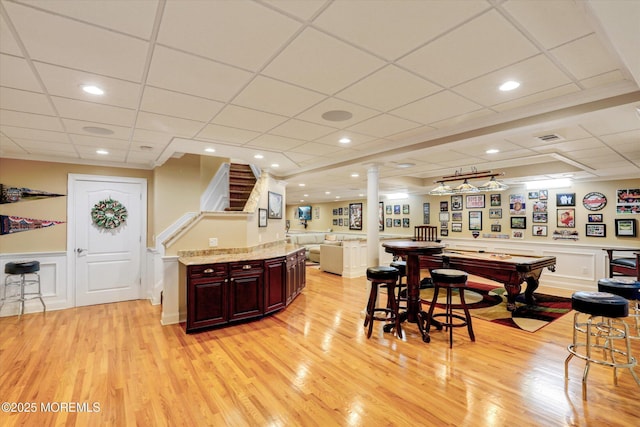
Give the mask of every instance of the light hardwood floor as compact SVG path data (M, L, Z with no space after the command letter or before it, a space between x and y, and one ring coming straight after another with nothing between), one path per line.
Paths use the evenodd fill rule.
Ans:
M470 342L464 328L455 329L453 349L449 349L446 332L433 332L430 345L422 342L416 324L405 324L406 337L403 341L383 332L379 321L370 340L364 336L362 311L367 299L367 279L348 279L307 268L307 288L288 309L259 321L187 336L182 325L160 326L160 306L152 306L146 301L131 301L0 319L0 401L36 405L36 413L0 413L0 426L45 426L56 425L101 426L443 426L636 426L640 407L640 389L626 369L619 373L619 386L614 386L610 369L594 364L588 377L589 401L581 399L581 379L584 362L575 358L571 363L570 380L565 391L564 362L571 337L571 314L533 334L475 319L476 343ZM61 409L65 402L77 402L99 412L43 411L42 405L52 403L51 409ZM635 341L633 350L640 356L640 341Z

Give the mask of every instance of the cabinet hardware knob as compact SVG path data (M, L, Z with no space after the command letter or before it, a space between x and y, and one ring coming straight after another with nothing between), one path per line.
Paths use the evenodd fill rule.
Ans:
M207 269L206 269L202 272L205 273L213 273L214 271L213 269L209 268Z
M250 265L243 265L242 269L244 270L248 270L252 268L252 266Z

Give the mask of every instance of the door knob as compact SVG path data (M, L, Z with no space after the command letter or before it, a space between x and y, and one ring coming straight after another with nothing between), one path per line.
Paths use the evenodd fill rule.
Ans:
M76 251L79 255L80 254L88 249L78 248L77 247Z

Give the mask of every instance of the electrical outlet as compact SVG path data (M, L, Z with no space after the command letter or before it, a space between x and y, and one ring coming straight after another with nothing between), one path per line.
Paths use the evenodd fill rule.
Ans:
M213 238L209 238L209 247L216 247L218 244L218 238L211 237Z

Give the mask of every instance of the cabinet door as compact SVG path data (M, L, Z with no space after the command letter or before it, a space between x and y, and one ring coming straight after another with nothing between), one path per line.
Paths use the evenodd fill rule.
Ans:
M302 251L298 253L298 257L297 286L297 293L299 294L306 285L306 258L305 253L306 252Z
M186 331L191 332L195 330L228 322L228 281L227 277L226 266L217 266L200 266L194 271L188 271L187 284L187 322Z
M297 256L295 253L288 255L286 263L286 304L288 305L292 301L296 294L297 289L298 271L298 265Z
M234 320L261 316L263 313L263 267L261 259L260 261L255 261L235 263L230 263L229 301L230 307L229 320Z
M278 310L284 307L286 302L286 259L283 257L265 261L264 284L264 294L265 298L264 303L264 312L267 314Z

